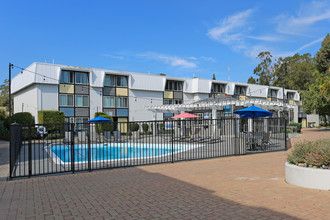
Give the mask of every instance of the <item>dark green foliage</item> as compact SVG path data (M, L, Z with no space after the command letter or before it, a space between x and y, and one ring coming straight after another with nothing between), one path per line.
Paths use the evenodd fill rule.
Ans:
M295 126L297 128L297 132L300 133L301 132L302 124L300 123L290 122L289 126Z
M4 125L3 121L0 121L0 137L6 135L8 132L8 130Z
M96 132L99 133L103 133L104 131L108 131L112 132L114 129L114 124L113 117L103 112L95 112L94 116L95 118L99 116L103 117L104 118L110 119L111 121L109 122L95 123L96 125Z
M43 110L39 110L41 111L38 111L38 115L39 123L42 124L63 124L65 121L65 116L64 112L60 111Z
M3 84L1 85L0 86L0 106L7 107L9 107L9 80L7 79L5 79Z
M275 67L274 78L273 86L283 87L283 86L287 89L292 89L301 91L308 90L310 85L314 83L315 79L314 75L316 70L313 57L308 53L300 55L298 53L293 56L289 56L284 58L279 58L278 62Z
M133 132L138 131L139 130L139 126L138 123L132 122L134 123L130 123L129 126L129 130Z
M62 138L62 135L59 133L50 133L52 134L48 134L45 139L49 139L47 140L53 139L57 139Z
M6 111L4 109L0 109L0 121L4 121L6 117L7 118L8 117Z
M149 129L149 125L144 123L143 125L142 123L142 126L143 132L147 132Z
M248 80L248 82L246 83L253 84L257 84L257 82L255 78L251 76Z
M61 126L57 124L63 124L65 121L65 116L64 112L60 111L46 110L39 110L38 113L39 124L45 124L45 127L48 133L57 132L61 132L63 128L62 126Z
M288 158L288 162L292 164L298 165L300 163L305 163L309 165L320 167L323 165L329 166L330 162L330 138L326 139L321 139L313 142L307 141L296 144L293 149L291 154L289 154Z
M212 80L216 80L216 77L214 73L212 79Z
M319 72L324 75L330 70L330 34L327 34L322 43L321 46L320 50L316 53L316 66Z
M275 70L274 66L276 62L276 60L274 60L272 55L267 51L259 53L258 57L261 61L259 65L254 69L254 74L260 77L257 80L257 81L259 85L272 85L273 83L274 72Z
M31 128L27 127L22 127L22 140L28 140L29 138L30 136L33 141L33 139L37 139L41 137L40 136L37 131L37 130L33 125Z
M11 123L24 124L33 124L33 116L28 112L19 112L21 113L17 113L13 115L12 115L11 119ZM9 117L7 117L4 121L4 125L9 131Z

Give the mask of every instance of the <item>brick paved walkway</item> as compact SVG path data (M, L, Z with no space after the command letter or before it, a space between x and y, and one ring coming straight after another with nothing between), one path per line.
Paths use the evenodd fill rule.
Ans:
M168 164L100 171L70 175L61 175L18 180L6 182L0 182L0 219L126 219L266 219L330 219L330 192L301 188L286 184L284 180L284 165L288 152L278 152L261 154ZM305 139L317 139L321 137L330 137L330 132L313 129L304 129L302 134L295 138L292 143Z

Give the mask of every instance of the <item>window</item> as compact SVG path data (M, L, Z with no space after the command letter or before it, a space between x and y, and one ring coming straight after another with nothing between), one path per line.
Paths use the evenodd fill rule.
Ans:
M289 92L287 94L289 100L294 100L294 97L295 93Z
M61 94L60 97L60 106L73 106L73 95L71 95Z
M68 71L63 71L61 72L60 83L73 83L73 73Z
M238 95L245 95L246 93L246 87L244 86L235 86L235 94Z
M125 97L117 97L117 101L116 99L117 103L115 104L117 104L117 108L127 108L128 107L127 98Z
M214 84L213 82L212 86L211 93L225 93L225 85L223 84Z
M127 87L127 76L117 76L116 78L117 84L116 85L120 87Z
M88 96L78 95L76 95L76 106L79 107L88 107L89 105L88 100Z
M164 99L164 105L168 105L173 104L173 100L171 99Z
M88 128L88 123L87 125L88 118L84 117L78 117L74 119L76 120L75 121L77 124L76 129L79 130L87 130ZM85 124L80 124L83 123Z
M270 97L275 98L277 97L277 90L271 89L269 89L268 91L268 95L269 99Z
M75 82L78 84L88 84L88 73L86 73L76 72L75 75L75 79L76 77Z
M115 97L105 96L103 98L103 106L106 107L115 107Z
M183 89L183 82L179 81L169 81L171 80L167 81L166 82L165 90L170 91L182 91Z
M107 75L106 74L105 79L104 85L107 86L115 86L115 76L113 75Z
M178 99L175 99L173 103L176 104L182 104L182 100Z

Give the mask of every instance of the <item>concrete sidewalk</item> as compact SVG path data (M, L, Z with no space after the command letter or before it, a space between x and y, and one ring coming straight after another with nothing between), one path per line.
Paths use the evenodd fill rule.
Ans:
M90 172L68 175L51 176L2 182L0 182L0 219L330 219L330 192L302 188L286 184L284 180L284 165L288 152L269 153L186 162ZM326 130L310 129L303 129L302 134L291 140L292 144L304 139L313 140L320 138L330 138L330 132Z
M4 181L7 180L9 173L9 142L7 141L0 140L0 181Z

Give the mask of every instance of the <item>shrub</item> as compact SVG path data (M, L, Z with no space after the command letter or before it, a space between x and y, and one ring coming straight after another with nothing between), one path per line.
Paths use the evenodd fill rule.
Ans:
M129 124L129 130L133 132L138 131L139 130L139 126L138 123L133 122Z
M287 133L292 133L294 132L290 129L287 129Z
M103 112L95 112L94 117L96 117L100 116L111 120L110 122L96 123L96 132L99 133L103 133L104 131L108 131L112 132L114 129L114 124L113 117Z
M21 113L17 113L13 115L12 115L11 119L11 123L26 124L33 124L33 116L28 112L19 112ZM9 117L7 117L4 121L4 125L9 131Z
M45 126L48 133L55 132L60 132L63 128L62 126L56 125L54 124L63 124L65 121L65 116L64 112L60 111L48 110L40 110L39 112L38 110L38 115L39 123L42 124L47 124Z
M48 134L46 138L44 138L49 140L50 139L57 139L62 138L62 135L59 133L51 133L53 134Z
M38 111L38 115L39 123L42 124L63 124L65 121L65 116L64 112L60 111L43 110L39 110L41 111Z
M313 142L309 141L307 141L296 144L292 152L288 157L288 162L292 164L298 165L300 163L305 163L308 165L310 165L319 167L323 165L329 166L330 162L330 138L326 139L321 139Z
M0 109L0 121L4 121L6 119L7 115L6 111L4 109Z
M297 128L297 132L300 133L301 132L302 124L300 123L290 122L289 126L290 125L291 126L295 126Z
M0 135L1 137L6 135L8 133L8 129L5 127L2 121L0 121Z
M146 132L144 133L148 132L149 128L149 125L145 123L143 124L142 125L143 132Z

